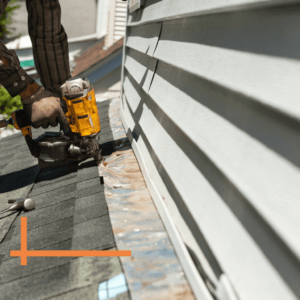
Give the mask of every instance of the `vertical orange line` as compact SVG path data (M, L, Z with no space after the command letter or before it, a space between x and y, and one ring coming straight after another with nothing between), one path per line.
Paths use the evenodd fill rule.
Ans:
M21 256L21 265L27 265L27 217L21 217Z

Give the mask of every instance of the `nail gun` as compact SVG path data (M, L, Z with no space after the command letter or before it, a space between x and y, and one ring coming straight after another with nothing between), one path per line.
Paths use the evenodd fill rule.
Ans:
M24 136L32 155L38 158L38 164L39 168L52 167L66 165L73 161L81 161L93 157L98 165L102 159L101 152L102 148L99 144L100 123L98 111L96 103L95 92L93 87L87 78L69 79L61 86L62 97L68 110L64 113L68 120L71 131L67 134L63 132L46 132L36 139L32 139L32 135L30 121L22 110L18 110L12 113L11 119L0 121L0 128L11 124L17 129L21 130Z

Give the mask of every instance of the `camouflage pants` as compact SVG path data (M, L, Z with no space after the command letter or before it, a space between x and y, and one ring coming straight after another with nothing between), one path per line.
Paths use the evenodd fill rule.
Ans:
M28 29L32 44L34 61L38 74L45 89L55 93L60 93L60 87L67 79L71 78L69 65L69 61L67 35L61 23L61 8L58 0L26 0L26 4L28 15ZM26 89L27 85L33 83L34 79L27 74L20 65L20 62L14 50L8 50L4 43L0 41L0 55L11 62L9 67L0 61L0 83L5 87L12 97L20 94ZM9 1L7 0L0 0L0 14L3 13Z

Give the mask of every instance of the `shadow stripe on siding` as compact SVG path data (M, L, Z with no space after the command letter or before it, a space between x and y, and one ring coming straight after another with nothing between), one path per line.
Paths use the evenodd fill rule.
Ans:
M143 88L146 92L148 92L150 88L156 67L157 63L157 60L132 49L128 49L127 54L125 60L125 68L133 75L135 79Z
M161 31L162 27L162 23L155 23L153 24L146 25L142 26L134 27L129 28L129 32L127 37L126 46L129 47L146 54L152 57L156 48Z

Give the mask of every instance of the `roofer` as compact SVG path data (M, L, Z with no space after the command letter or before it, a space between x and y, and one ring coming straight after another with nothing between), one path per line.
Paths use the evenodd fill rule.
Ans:
M28 15L28 29L32 44L35 66L40 77L43 86L38 85L33 78L28 75L20 65L20 62L14 50L8 50L2 41L0 44L0 82L12 97L20 95L24 110L27 116L31 118L33 128L55 126L59 123L67 129L68 123L61 106L61 96L60 87L67 79L71 78L69 64L67 36L61 22L61 8L58 0L26 0L26 4ZM4 12L9 0L0 0L0 16Z

